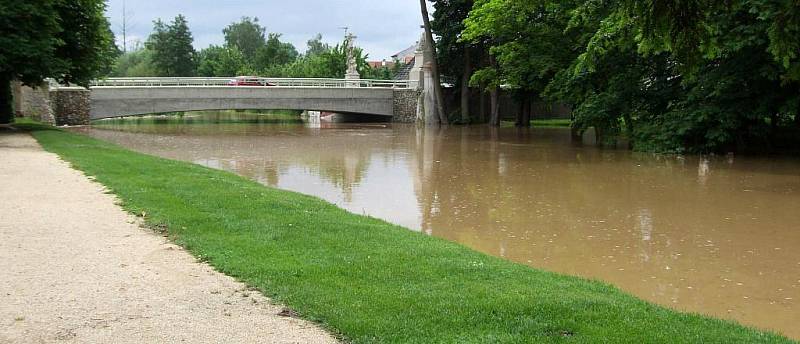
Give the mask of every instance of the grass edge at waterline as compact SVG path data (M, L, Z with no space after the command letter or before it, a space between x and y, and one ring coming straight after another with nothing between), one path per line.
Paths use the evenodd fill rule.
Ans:
M349 213L315 197L270 188L231 173L133 152L101 140L40 126L19 125L30 130L45 149L55 153L106 186L121 199L123 208L135 214L147 214L145 221L153 227L166 229L172 238L202 260L297 311L303 317L320 323L344 339L356 342L635 342L792 342L787 339L722 320L678 312L637 299L604 283L546 272L476 252L461 245L425 235L372 218Z

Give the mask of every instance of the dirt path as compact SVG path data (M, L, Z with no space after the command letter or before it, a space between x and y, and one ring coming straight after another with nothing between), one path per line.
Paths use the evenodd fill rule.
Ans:
M246 290L244 285L200 263L182 249L137 225L134 219L113 203L115 198L103 192L102 186L93 182L54 155L43 151L33 138L26 134L0 131L0 295L0 343L37 343L42 342L115 343L170 342L205 343L320 343L335 342L331 336L313 324L297 319L278 316L283 307L271 305L260 293Z

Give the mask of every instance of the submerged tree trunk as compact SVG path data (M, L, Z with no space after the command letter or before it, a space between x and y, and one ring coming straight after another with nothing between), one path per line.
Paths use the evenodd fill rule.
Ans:
M470 123L470 94L469 83L471 75L471 64L470 59L469 46L465 44L464 53L464 67L461 84L461 121L464 125Z
M795 126L799 128L800 128L800 109L798 109L797 113L795 115Z
M480 117L479 122L481 123L485 123L486 121L487 116L486 105L487 107L486 100L486 93L482 91L480 93L480 100L479 104L480 108ZM480 90L482 90L485 88L482 86L480 86Z
M576 127L574 111L575 106L570 104L570 126L571 142L574 144L582 144L583 140L582 141L583 131Z
M420 0L421 12L423 19L424 28L428 45L428 49L430 49L431 63L431 70L434 86L433 84L436 101L436 110L440 124L448 124L447 117L444 110L444 99L441 87L441 83L438 68L437 55L432 33L426 0Z
M798 97L798 101L797 108L795 114L795 123L796 127L800 128L800 97Z
M570 127L571 141L573 143L582 143L582 135L581 130L580 130L576 127L571 125Z
M771 132L770 134L772 138L774 138L778 131L779 117L777 112L773 112L770 117L770 128Z
M500 126L499 105L499 87L495 85L490 91L490 124L494 126Z
M524 104L522 119L522 126L525 127L529 127L531 126L530 122L531 120L532 106L532 101L533 97L529 95L524 99Z
M595 145L598 146L602 147L603 145L603 131L601 127L595 126L594 125L595 135Z
M11 77L7 74L0 74L0 124L7 124L12 122L14 117L14 111L12 105L13 97L11 87Z
M624 114L623 112L623 118L626 132L628 147L628 149L633 149L634 143L634 130L633 123L634 125L632 118L629 113L625 112Z
M531 95L523 91L519 97L519 108L518 113L516 117L515 126L520 127L530 127L531 109L531 99L532 99Z

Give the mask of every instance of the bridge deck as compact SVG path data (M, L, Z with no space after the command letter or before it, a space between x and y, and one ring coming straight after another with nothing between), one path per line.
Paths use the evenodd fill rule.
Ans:
M416 88L416 82L407 80L349 79L311 78L273 78L247 77L246 80L264 85L291 87L349 88L353 87L364 88ZM130 78L111 78L92 81L91 86L119 87L142 86L149 87L172 86L232 86L228 84L236 77L215 77L211 78L203 77L134 77Z
M340 79L310 78L268 78L246 77L247 81L262 86L246 86L232 85L231 81L237 79L233 77L215 78L194 77L190 78L175 78L146 77L142 78L112 78L93 81L91 85L90 114L92 119L159 113L185 111L240 109L267 109L310 110L390 116L395 116L395 92L416 90L417 82L406 80Z

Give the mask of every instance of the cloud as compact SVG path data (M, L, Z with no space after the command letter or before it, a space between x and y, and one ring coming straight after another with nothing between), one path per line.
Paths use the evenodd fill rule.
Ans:
M306 47L306 41L320 32L326 42L335 43L343 38L343 30L339 28L346 26L358 36L357 45L361 47L375 60L386 58L419 40L421 20L418 1L412 0L256 0L109 0L107 13L115 33L121 41L123 1L128 15L128 37L146 38L152 28L152 22L158 18L167 21L182 13L187 19L195 40L194 45L198 50L212 44L219 45L223 43L222 29L232 22L237 21L243 16L257 17L268 32L281 33L284 40L291 42L302 52Z

